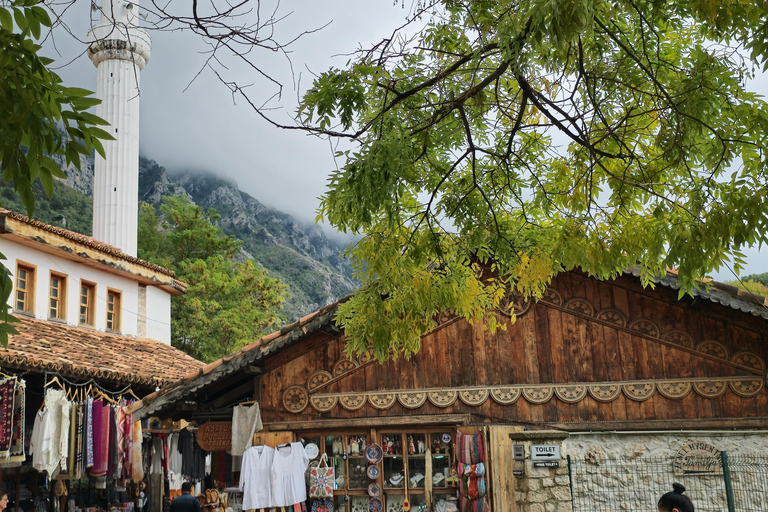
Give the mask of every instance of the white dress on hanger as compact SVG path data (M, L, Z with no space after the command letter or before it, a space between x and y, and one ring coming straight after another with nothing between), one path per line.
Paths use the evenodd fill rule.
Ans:
M300 442L293 442L289 446L281 445L275 451L271 474L274 499L274 506L290 506L307 500L305 475L309 461L303 446Z
M275 450L269 446L258 445L247 449L243 455L239 486L243 494L243 510L259 509L275 506L270 478Z

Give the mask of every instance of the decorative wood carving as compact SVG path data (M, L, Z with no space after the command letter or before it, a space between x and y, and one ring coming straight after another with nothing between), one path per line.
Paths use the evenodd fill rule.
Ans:
M710 359L753 372L757 375L764 374L766 365L758 355L745 351L738 353L739 357L729 358L729 352L722 343L712 340L703 341L697 345L689 334L683 331L675 329L662 334L658 325L650 319L642 318L630 320L624 317L623 313L613 308L609 308L599 311L595 315L595 308L585 298L572 298L563 305L563 299L559 292L551 288L547 288L539 301L547 305L568 313L592 319L604 325L626 331L634 335L640 335L648 339L696 354L703 355Z
M351 359L346 358L342 358L335 363L333 370L333 376L336 377L340 376L353 370L359 366L357 362Z
M352 411L358 410L364 406L366 401L366 394L347 394L339 396L339 402L343 408Z
M542 404L547 402L554 396L554 388L551 386L528 386L522 388L522 394L529 403L536 404Z
M324 384L330 381L334 377L331 373L325 370L317 370L310 375L307 382L307 388L310 393Z
M515 316L522 316L530 310L533 302L531 299L524 300L521 294L515 290L510 291L512 292L506 294L502 299L497 309L498 312L507 317L511 317L513 312Z
M621 392L621 385L617 384L593 384L587 386L589 394L596 400L600 402L610 402L616 399Z
M732 391L736 394L742 397L751 397L757 395L763 388L764 382L762 378L745 378L747 379L735 380L731 380L729 383Z
M391 393L372 393L368 395L368 400L372 407L376 409L383 410L389 409L395 403L396 397L395 393L389 392Z
M360 365L364 365L368 363L372 358L372 354L369 352L361 352L358 357L358 362Z
M563 305L563 301L562 297L559 292L552 288L547 288L543 294L540 300L543 302L551 304L559 307Z
M340 399L336 396L321 395L317 396L313 396L309 399L312 406L316 411L321 412L326 412L332 410L337 404Z
M721 396L727 388L727 382L714 380L708 381L693 382L694 389L696 393L705 398L715 398Z
M480 388L464 389L459 391L459 396L462 402L468 405L473 406L477 406L481 405L486 402L489 396L489 389L485 387Z
M599 319L611 324L616 325L622 327L626 327L627 323L626 317L618 309L609 308L600 311L595 317Z
M286 389L283 395L283 404L286 410L293 413L300 413L306 408L309 402L309 395L307 391L303 386L297 385L293 385Z
M720 359L728 360L728 351L725 346L718 342L711 340L701 342L697 345L696 350L702 353L711 355Z
M521 388L512 386L498 386L490 389L490 394L494 401L501 405L510 405L517 401L521 394Z
M429 391L427 394L428 398L432 404L438 407L447 407L451 405L455 402L458 397L458 392L453 389L440 389L442 390Z
M564 309L575 312L581 315L590 317L594 316L594 309L591 303L584 299L580 298L575 298L570 300L565 304Z
M427 397L427 393L424 391L407 391L403 392L400 392L397 394L398 400L405 408L411 409L415 409L421 407L426 401Z
M694 348L694 343L692 338L688 334L683 331L679 330L673 330L666 333L661 338L674 344L690 348Z
M628 327L632 330L639 332L648 336L658 338L660 334L658 326L653 322L647 319L638 319L631 321Z
M760 357L755 354L748 352L745 351L736 353L732 356L731 361L741 365L750 367L758 371L763 372L765 369L765 363Z
M637 383L623 384L622 386L622 390L627 397L636 401L644 401L650 398L654 394L656 387L653 382L635 382Z
M660 394L669 399L681 399L686 397L691 391L693 386L691 382L663 382L656 385Z
M554 387L555 395L562 401L566 403L578 403L587 395L587 386L583 385L562 385Z
M574 404L580 402L589 395L598 402L610 402L617 399L622 392L629 398L636 401L648 400L657 391L667 399L684 399L692 390L704 398L715 398L723 394L729 386L738 396L751 397L763 392L764 382L761 377L743 376L729 377L664 379L656 380L639 380L615 382L544 384L529 385L523 384L500 385L481 387L436 388L422 389L384 390L356 393L337 393L315 394L310 399L312 405L317 411L326 412L339 404L346 409L352 411L362 408L367 400L373 407L382 410L391 408L396 400L407 409L418 409L428 400L437 407L444 408L451 406L460 398L463 403L472 406L479 406L486 402L489 396L500 405L511 405L522 396L531 404L544 404L555 396L564 403ZM304 410L299 405L293 407L299 411ZM305 391L302 386L293 386Z

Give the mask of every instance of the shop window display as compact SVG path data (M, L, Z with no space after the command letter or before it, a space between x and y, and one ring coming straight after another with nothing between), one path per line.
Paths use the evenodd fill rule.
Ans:
M319 454L326 453L335 470L334 512L370 512L371 497L380 498L383 512L399 512L403 510L403 503L407 495L411 511L426 512L439 509L443 512L446 503L458 495L453 480L449 477L455 464L453 445L454 431L425 430L350 432L312 434L304 435L302 442L306 445L310 443L317 444ZM369 446L377 456L371 461L371 453L366 459L366 450ZM432 498L428 500L428 488L432 489ZM312 500L309 501L307 510L311 510ZM320 459L318 455L310 464Z

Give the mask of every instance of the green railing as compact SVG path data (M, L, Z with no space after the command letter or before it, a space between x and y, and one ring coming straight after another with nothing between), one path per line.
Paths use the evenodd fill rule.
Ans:
M768 512L768 454L759 456L731 455L723 451L719 457L654 458L618 459L568 459L574 512L642 512L655 511L659 497L672 489L672 482L681 482L686 488L686 493L694 504L697 512Z

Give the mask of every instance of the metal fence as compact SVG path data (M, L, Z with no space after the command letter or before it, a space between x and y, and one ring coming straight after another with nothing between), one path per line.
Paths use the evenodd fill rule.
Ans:
M644 512L655 511L658 499L662 494L671 491L673 481L682 483L697 512L768 512L768 456L736 456L722 452L719 457L656 458L639 458L632 460L618 460L614 459L596 460L568 459L574 512Z

